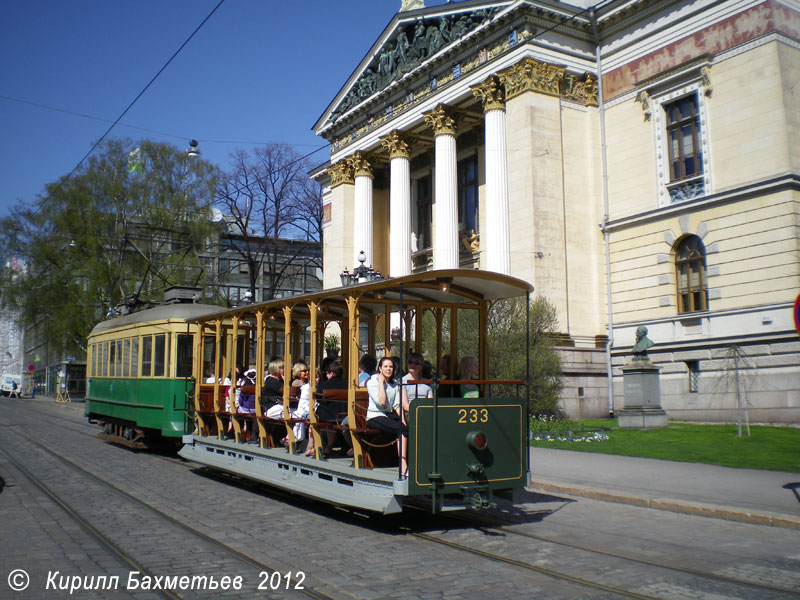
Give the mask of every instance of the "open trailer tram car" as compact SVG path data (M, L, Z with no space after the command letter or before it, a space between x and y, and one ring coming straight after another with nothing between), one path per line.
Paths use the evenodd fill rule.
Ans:
M487 326L491 303L505 298L528 297L533 288L523 280L478 270L444 270L375 281L231 309L189 319L195 328L194 371L194 399L195 433L186 436L180 455L203 465L336 505L387 513L401 512L407 504L423 504L437 511L493 506L495 495L516 496L529 482L527 396L527 372L514 381L489 380ZM357 387L359 358L365 351L376 356L407 356L409 351L421 352L434 366L445 360L454 374L458 356L471 355L479 364L477 381L437 380L435 397L412 401L408 417L408 474L400 473L396 441L370 429L366 421L366 390ZM291 365L298 359L306 360L313 375L322 360L323 340L333 332L340 334L346 391L326 391L322 399L340 399L346 407L347 424L321 424L315 416L315 381L310 377L311 409L308 424L315 452L307 456L292 430L298 419L289 418L295 395L290 387ZM267 419L261 406L265 366L273 356L283 357L286 375L283 386L283 419ZM230 377L237 364L256 370L254 382L239 392L255 396L255 414L238 414L226 406L224 379ZM331 428L350 437L353 452L338 457L322 456L323 439ZM460 397L440 390L455 389L468 382L479 389L478 397ZM471 336L459 331L468 325L477 328Z
M192 356L195 325L188 324L186 320L221 310L219 306L192 303L191 296L183 298L179 288L171 288L164 304L136 311L100 322L92 330L88 338L87 359L87 388L85 400L85 416L102 426L101 437L115 443L138 449L180 444L183 435L193 430L194 422L186 416L193 390L192 367L194 362Z

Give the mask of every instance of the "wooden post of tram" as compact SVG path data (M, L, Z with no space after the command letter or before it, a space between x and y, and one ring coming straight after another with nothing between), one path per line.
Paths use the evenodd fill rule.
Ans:
M224 363L222 355L222 344L221 340L222 334L222 323L218 318L215 322L215 364L214 371L215 375L213 408L216 422L218 439L223 439L224 435L224 429L221 418L219 414L224 408L223 400L220 394L220 384L223 380L222 376L224 372Z
M292 306L283 306L284 330L284 366L283 389L283 417L286 421L284 424L286 431L286 437L289 441L289 454L295 454L296 448L296 442L292 426L288 419L290 419L289 406L289 401L292 372L292 324L291 320Z
M391 356L391 304L387 301L385 305L384 326L384 356L388 357Z
M259 446L264 448L264 441L267 434L265 426L261 418L263 411L261 401L265 370L265 351L264 328L264 311L259 309L256 313L256 380L255 384L256 390L256 398L255 402L256 414L255 424L257 424L259 440Z
M318 322L319 303L315 301L311 301L309 305L310 327L310 361L309 386L310 390L309 401L309 417L310 423L308 435L313 437L314 456L317 460L321 459L321 454L323 446L322 440L318 429L316 426L317 422L316 411L316 401L315 397L316 389L316 372L318 367L319 349L319 341L321 338Z
M347 375L348 388L347 403L348 422L352 428L357 423L355 411L355 391L358 384L357 369L358 365L359 319L359 297L354 295L346 298L348 313L349 361ZM363 449L357 435L350 435L353 448L354 465L356 469L365 468Z
M238 363L238 337L239 315L235 314L232 318L232 330L231 334L232 344L231 361L230 370L231 374L230 378L231 382L229 398L229 419L233 424L235 440L238 444L242 442L242 435L241 426L238 420L234 416L237 411L236 400L237 380L236 367Z
M415 346L414 351L421 354L422 352L422 325L423 317L425 309L421 306L418 306L415 315Z
M450 327L450 347L449 351L450 355L450 378L455 379L460 375L457 373L458 363L458 334L457 315L458 309L454 306L449 307Z
M194 357L195 363L193 367L193 371L195 375L193 394L193 402L195 413L195 423L194 434L205 435L205 429L200 412L202 408L200 402L200 394L201 386L205 381L205 373L203 368L204 348L204 339L205 323L201 322L195 330L193 345L194 345Z

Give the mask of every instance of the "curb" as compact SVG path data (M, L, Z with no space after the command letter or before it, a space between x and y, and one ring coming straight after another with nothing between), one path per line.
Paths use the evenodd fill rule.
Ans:
M739 509L671 499L647 498L627 495L609 491L571 486L540 481L532 481L529 488L534 490L586 498L684 514L715 518L738 522L779 527L800 530L800 518L788 515L753 512Z

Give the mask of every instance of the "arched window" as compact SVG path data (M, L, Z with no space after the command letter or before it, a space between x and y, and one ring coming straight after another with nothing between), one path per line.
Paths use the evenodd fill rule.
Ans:
M707 310L706 255L705 248L700 238L694 235L683 238L676 249L676 264L678 307L678 313L687 313Z

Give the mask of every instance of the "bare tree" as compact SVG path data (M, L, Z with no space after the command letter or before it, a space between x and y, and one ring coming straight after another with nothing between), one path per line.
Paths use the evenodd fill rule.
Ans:
M233 253L247 266L250 290L255 298L260 275L263 271L264 299L273 298L280 287L310 260L314 263L322 260L315 257L313 250L318 250L322 230L321 197L318 184L311 181L307 174L310 167L306 160L286 144L272 144L254 150L253 154L240 150L231 155L231 170L221 176L216 195L216 203L227 216L228 231L223 249Z

